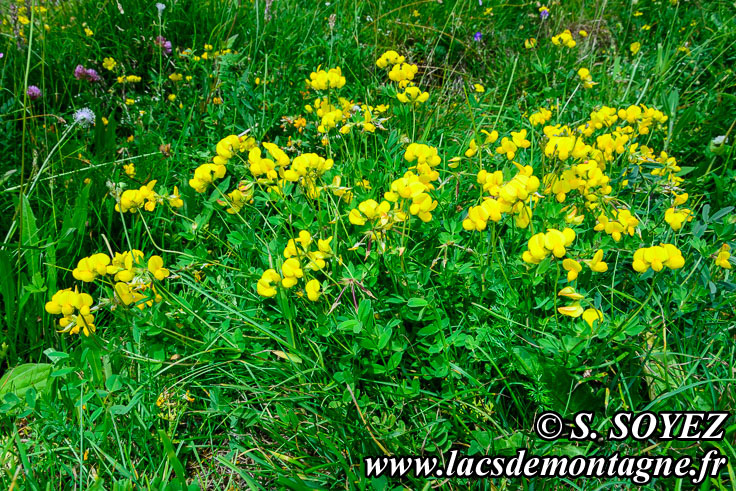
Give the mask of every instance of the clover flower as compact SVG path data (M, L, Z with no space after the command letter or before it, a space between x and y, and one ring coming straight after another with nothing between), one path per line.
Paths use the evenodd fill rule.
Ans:
M73 72L74 77L78 80L86 80L92 82L98 82L100 79L100 77L96 70L92 69L86 69L83 65L79 64L75 68Z
M41 89L34 85L29 85L26 93L29 98L29 99L33 101L38 99L42 96L42 92Z
M167 56L172 53L172 43L164 37L159 35L155 39L154 44L158 47L162 49L163 53Z

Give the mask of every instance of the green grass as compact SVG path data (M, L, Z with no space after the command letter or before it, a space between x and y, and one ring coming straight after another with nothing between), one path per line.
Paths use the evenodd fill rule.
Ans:
M4 5L0 30L0 148L4 157L0 175L0 391L0 482L11 489L402 489L503 489L637 487L626 479L365 479L362 458L386 454L440 456L454 449L473 455L511 454L522 448L536 454L591 455L699 456L716 447L731 463L699 489L733 489L736 428L732 417L721 442L540 440L533 432L535 415L550 409L570 418L581 409L595 411L597 431L605 432L615 411L734 410L735 302L733 273L714 262L723 243L736 248L734 137L736 106L736 11L730 1L574 1L549 4L550 18L541 20L536 2L415 1L254 2L181 0L167 3L160 16L154 3L137 0L94 2L71 0L33 10L25 25ZM611 190L591 190L598 208L573 188L561 203L545 191L547 174L559 176L585 159L546 155L545 125L583 126L603 106L621 109L640 104L661 111L668 119L639 131L604 163ZM218 142L232 133L279 145L290 158L313 152L335 163L313 182L323 188L317 198L303 185L285 183L282 197L261 182L236 214L221 205L242 180L255 181L246 152L229 159L226 175L199 193L188 184L198 166L213 160ZM378 200L413 165L403 158L411 141L435 147L442 160L430 196L438 202L427 223L413 215L387 231L383 242L348 216L364 200ZM523 128L531 145L513 158L543 182L525 202L534 209L529 227L519 226L509 212L481 232L462 229L469 210L489 195L476 181L479 170L500 171L508 183L518 170L496 147ZM171 275L144 291L136 306L123 304L111 273L83 283L71 273L86 256L132 250L160 256ZM556 293L569 284L562 260L549 255L535 265L521 260L532 235L570 226L577 233L565 256L587 261L601 248L609 270L595 273L584 263L575 285L584 307L601 310L604 319L591 325L558 311L572 302ZM279 287L272 299L259 295L256 285L268 268L282 272L284 248L303 229L320 239L333 238L324 270L308 271L293 289ZM96 333L66 334L44 306L58 290L76 287L93 297ZM414 82L430 99L416 107L398 102L399 87L375 61L391 48L419 67ZM326 96L338 107L390 105L385 112L371 110L376 132L364 131L366 106L322 136L319 117L305 108ZM117 212L121 188L137 189L153 180L161 197L179 190L184 205L175 209L163 198L153 211ZM673 243L686 259L683 268L638 273L631 268L635 250ZM630 209L640 222L619 241L594 228L601 212L610 218L615 209ZM345 86L318 92L305 84L311 73L340 66ZM691 220L675 231L664 219L675 195L687 191ZM637 158L642 145L675 158L680 169L666 178L652 173L667 159ZM657 477L647 489L693 489L690 481ZM484 131L498 130L499 140L466 158L471 139L483 147ZM98 71L101 81L76 80L72 73L78 64ZM569 28L578 44L573 48L553 45L551 38ZM85 107L96 114L95 126L74 124L74 112ZM307 300L306 279L319 280L323 294L316 303ZM551 121L535 127L528 118L541 108L552 109ZM623 125L620 120L585 137L588 144ZM587 67L596 85L586 90L576 72ZM171 41L173 52L167 56L153 41L160 35ZM564 218L574 204L584 221L569 225ZM31 84L43 91L38 101L25 94ZM353 201L335 192L334 176ZM141 82L117 82L126 75L141 76ZM113 71L102 66L107 56L117 61Z

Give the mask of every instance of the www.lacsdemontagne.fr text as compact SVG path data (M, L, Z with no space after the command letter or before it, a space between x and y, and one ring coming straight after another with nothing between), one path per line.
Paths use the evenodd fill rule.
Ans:
M366 457L364 461L366 477L388 476L397 478L413 476L421 478L492 478L505 477L509 478L532 477L627 479L638 485L645 484L658 477L690 478L692 484L701 484L708 476L715 477L721 468L727 464L727 458L712 449L699 458L659 456L652 457L638 456L622 456L618 453L606 456L535 456L522 449L512 456L466 456L453 449L444 459L433 456L388 456Z

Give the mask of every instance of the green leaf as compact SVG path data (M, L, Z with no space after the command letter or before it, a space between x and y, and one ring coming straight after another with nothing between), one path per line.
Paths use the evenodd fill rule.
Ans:
M28 363L16 367L8 371L0 380L0 398L9 393L13 393L22 398L31 387L40 392L46 389L52 366L53 365L46 363Z
M429 304L428 303L425 299L421 298L410 298L407 303L407 305L411 308L416 308L425 307Z

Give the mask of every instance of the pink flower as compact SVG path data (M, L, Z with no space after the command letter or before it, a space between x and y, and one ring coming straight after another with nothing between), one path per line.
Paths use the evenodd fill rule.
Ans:
M40 88L34 85L30 85L27 90L27 94L29 98L33 101L38 99L42 96L42 92Z
M155 45L163 49L164 54L168 56L172 51L172 46L171 42L167 40L162 36L157 36L154 42Z

